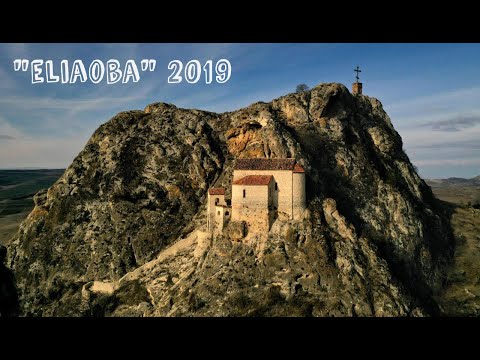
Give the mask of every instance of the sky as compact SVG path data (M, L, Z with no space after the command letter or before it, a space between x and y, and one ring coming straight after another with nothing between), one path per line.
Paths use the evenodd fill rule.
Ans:
M311 87L323 82L340 82L350 89L355 76L353 70L358 64L362 70L363 93L380 100L402 138L405 150L423 178L472 177L480 175L480 44L275 44L0 44L0 169L25 168L66 168L82 149L97 127L121 111L144 108L148 104L159 101L172 103L179 107L204 109L217 112L232 111L258 101L268 101L294 91L297 84L304 83ZM95 84L88 80L84 84L78 79L75 84L45 83L32 84L31 66L26 72L14 70L14 59L35 59L52 60L54 74L59 74L61 60L68 60L70 71L74 61L80 59L87 68L95 58L105 63L110 59L117 59L124 71L127 60L133 59L140 69L142 59L156 59L156 67L154 72L139 71L139 82L108 84L103 80ZM227 59L231 64L231 78L224 84L217 83L215 79L209 84L205 84L204 73L197 83L191 84L184 80L180 83L170 84L166 81L172 72L167 67L171 60L180 60L184 64L193 59L199 60L202 66L210 59L214 66L219 59Z

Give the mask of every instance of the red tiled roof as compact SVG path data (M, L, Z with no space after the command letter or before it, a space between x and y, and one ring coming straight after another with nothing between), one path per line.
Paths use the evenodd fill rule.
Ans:
M249 175L237 180L232 183L235 185L268 185L274 176L270 175Z
M209 190L209 194L212 195L225 195L225 189L223 188L210 188Z
M285 159L276 159L254 158L242 158L242 159L236 159L235 170L293 170L295 163L295 159L289 158Z
M295 173L303 173L305 172L304 168L300 165L299 164L295 164L293 171Z

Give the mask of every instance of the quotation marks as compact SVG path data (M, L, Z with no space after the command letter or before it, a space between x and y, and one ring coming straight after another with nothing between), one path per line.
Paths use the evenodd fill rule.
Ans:
M25 59L18 59L14 60L14 71L19 71L20 69L23 71L27 71L29 66L29 60Z
M31 84L52 83L70 84L90 82L96 85L104 80L107 84L139 82L141 72L155 72L157 61L153 59L142 59L138 68L136 61L132 59L127 60L123 63L116 59L110 59L105 62L99 59L95 59L86 64L79 59L73 61L65 59L60 61L37 59L32 60L24 59L14 59L13 64L14 71L31 72ZM232 72L231 63L226 59L220 59L215 63L211 60L207 60L203 64L198 60L193 59L184 64L179 60L173 60L168 63L168 70L172 71L166 82L171 84L180 83L184 80L190 84L195 84L203 77L206 84L210 84L214 81L219 84L225 83L230 79Z
M27 71L29 67L30 61L27 59L15 59L13 63L14 63L14 71ZM141 60L141 70L144 71L148 71L152 72L155 70L156 64L156 60L154 59L145 59Z
M152 72L155 70L156 64L156 60L152 59L144 59L142 60L141 61L141 70L143 71L147 71L147 69Z

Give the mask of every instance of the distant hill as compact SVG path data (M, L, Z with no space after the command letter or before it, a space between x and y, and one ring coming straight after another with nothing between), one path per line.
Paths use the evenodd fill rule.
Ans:
M21 221L25 219L28 213L34 208L33 195L42 189L50 187L63 174L64 169L18 169L14 170L0 170L0 245L6 244L16 232Z
M430 186L443 185L457 185L476 186L480 186L480 176L478 176L468 179L455 177L451 177L446 179L427 179L426 181Z
M432 188L432 190L437 197L442 200L459 205L468 205L469 203L473 203L480 199L480 175L469 179L453 177L445 179L428 179L424 181Z

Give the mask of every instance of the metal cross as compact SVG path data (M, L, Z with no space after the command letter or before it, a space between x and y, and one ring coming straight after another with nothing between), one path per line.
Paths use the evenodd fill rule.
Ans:
M358 65L357 65L356 69L353 70L357 73L356 76L356 82L358 83L359 78L358 74L359 76L359 72L361 72L361 71Z

